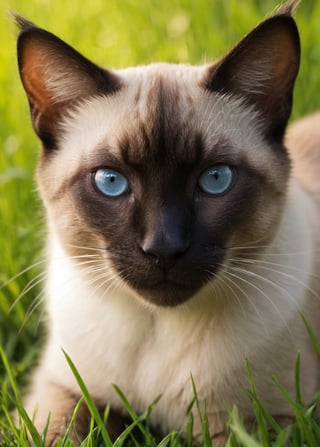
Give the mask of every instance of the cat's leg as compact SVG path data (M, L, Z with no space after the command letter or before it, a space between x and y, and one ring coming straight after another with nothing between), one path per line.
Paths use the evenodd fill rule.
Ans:
M227 419L227 413L223 411L219 411L211 412L206 411L206 416L208 419L208 428L211 440L212 447L224 447L228 439L228 434L226 429ZM195 445L201 446L203 443L203 424L202 420L199 416L195 414L193 424L193 434Z
M219 433L217 433L211 436L211 443L212 447L224 447L226 444L228 440L228 435L226 430L224 430ZM195 445L201 446L203 443L203 438L202 434L201 434L194 436L194 439Z
M24 403L24 406L29 416L33 421L39 433L43 432L48 424L48 428L46 438L46 444L54 446L58 440L65 434L69 426L76 405L80 398L66 388L50 379L42 376L40 380L34 380L32 390L27 397ZM89 412L84 402L80 407L71 435L71 438L75 445L80 445L81 440L86 436L89 422Z
M46 445L55 446L58 440L66 433L73 415L76 406L81 396L74 394L71 390L56 382L52 378L46 377L41 368L34 377L33 384L31 391L25 400L24 406L30 418L34 420L35 425L40 435L48 425L46 437ZM90 418L90 414L84 401L81 405L70 436L75 446L78 446L88 433ZM132 421L126 416L111 408L109 412L108 419L106 427L111 439L115 440ZM98 406L99 410L103 411L105 409Z
M212 447L225 447L226 443L227 443L228 437L227 433L224 430L224 432L214 435L211 439L212 443Z

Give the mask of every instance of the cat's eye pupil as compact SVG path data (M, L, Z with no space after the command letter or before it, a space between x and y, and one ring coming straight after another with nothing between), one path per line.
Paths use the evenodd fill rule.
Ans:
M234 169L227 165L216 165L204 171L201 175L198 183L201 190L206 193L215 196L217 196L227 192L232 186L234 181L234 175L235 177Z
M99 192L108 197L118 197L127 192L129 185L128 180L120 173L111 169L105 168L101 168L96 171L93 175L93 182L95 187Z
M211 175L213 175L216 181L217 179L218 181L219 175L217 172L218 171L214 171Z

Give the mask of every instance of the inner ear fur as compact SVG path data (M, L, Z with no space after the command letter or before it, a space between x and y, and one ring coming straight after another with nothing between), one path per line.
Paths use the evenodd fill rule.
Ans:
M21 79L29 101L34 129L47 146L53 143L56 124L64 110L81 99L100 94L108 94L114 92L120 88L120 82L115 74L99 67L87 59L70 46L54 35L33 25L23 19L19 18L18 23L21 29L17 42L18 62Z
M300 42L299 35L295 21L290 15L282 14L272 17L261 23L250 33L229 53L219 62L209 66L204 81L205 87L211 91L226 94L233 94L241 97L254 106L260 111L266 124L266 135L278 140L282 140L284 131L292 109L292 100L294 84L298 73L300 61Z

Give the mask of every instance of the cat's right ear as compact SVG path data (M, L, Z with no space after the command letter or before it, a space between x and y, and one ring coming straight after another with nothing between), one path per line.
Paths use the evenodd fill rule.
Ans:
M212 92L216 92L227 95L235 95L254 107L259 111L264 122L264 131L267 138L278 142L282 142L285 129L291 112L294 83L298 72L300 59L300 41L297 26L291 15L294 8L298 4L298 0L290 0L280 8L280 14L274 15L261 23L244 38L220 61L209 66L204 79L205 88Z
M120 88L120 82L116 75L95 65L71 47L54 35L36 26L19 16L14 17L20 29L17 45L18 61L21 79L29 101L33 125L36 132L43 142L46 149L54 149L58 125L62 114L80 100L100 94L110 94Z

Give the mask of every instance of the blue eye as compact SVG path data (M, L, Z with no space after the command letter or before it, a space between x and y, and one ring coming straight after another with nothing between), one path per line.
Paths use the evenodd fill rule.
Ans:
M111 169L105 168L101 168L96 171L93 175L93 181L96 187L100 192L106 196L111 197L117 197L125 193L128 189L129 184L127 179L123 175L118 172Z
M204 171L201 175L198 182L200 187L203 192L213 195L219 195L224 193L232 186L235 176L234 171L230 166L226 165L216 165Z

